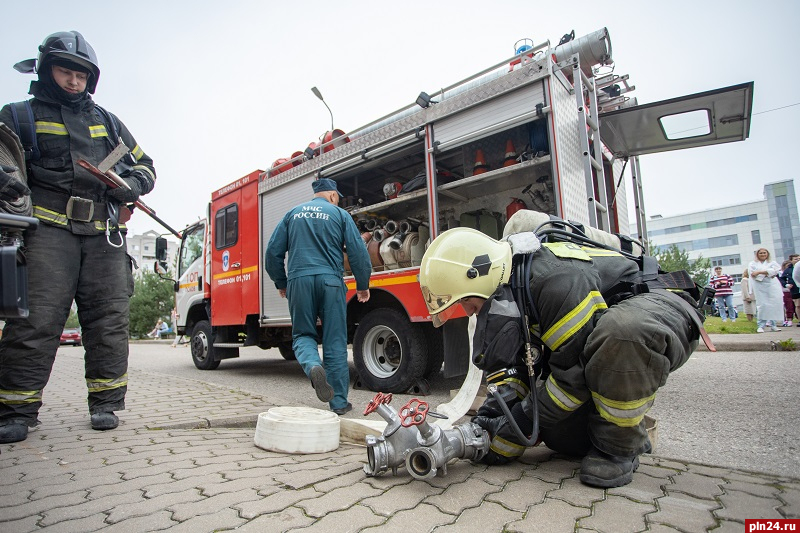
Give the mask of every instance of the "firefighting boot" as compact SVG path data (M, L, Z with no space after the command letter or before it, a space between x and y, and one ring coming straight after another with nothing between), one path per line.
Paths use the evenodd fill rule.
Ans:
M113 429L118 427L119 421L118 417L112 412L99 412L91 415L91 423L92 429L101 431Z
M28 426L26 423L18 421L10 421L10 422L0 427L0 444L5 444L23 441L27 438L28 432Z
M629 484L632 480L633 472L637 470L639 465L638 455L628 457L614 456L602 452L593 446L581 463L580 480L584 484L596 487L607 488L617 487Z

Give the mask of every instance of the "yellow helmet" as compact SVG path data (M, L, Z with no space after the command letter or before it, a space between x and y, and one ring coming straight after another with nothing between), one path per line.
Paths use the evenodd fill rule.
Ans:
M444 323L458 308L457 304L464 298L477 297L487 299L493 294L497 287L510 279L512 259L512 250L507 242L498 241L474 229L461 227L446 231L434 239L422 258L419 277L420 285L426 305L436 327Z

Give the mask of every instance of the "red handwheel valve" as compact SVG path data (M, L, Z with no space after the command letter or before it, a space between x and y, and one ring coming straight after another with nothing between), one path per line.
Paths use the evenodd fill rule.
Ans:
M408 403L401 408L399 415L402 427L408 427L421 424L425 421L429 406L427 402L421 401L417 398L412 398Z
M375 411L379 405L384 404L389 404L392 399L392 394L390 393L385 394L380 392L378 392L374 398L367 405L363 414L365 416Z

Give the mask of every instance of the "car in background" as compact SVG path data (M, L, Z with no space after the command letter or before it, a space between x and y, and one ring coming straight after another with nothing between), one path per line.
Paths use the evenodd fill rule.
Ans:
M62 332L60 339L60 345L71 344L77 346L82 346L82 338L80 329L76 328L65 328Z

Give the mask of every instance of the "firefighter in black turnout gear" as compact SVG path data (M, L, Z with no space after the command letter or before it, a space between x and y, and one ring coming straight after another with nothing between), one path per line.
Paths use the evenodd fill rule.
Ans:
M645 284L638 260L618 251L572 242L541 242L533 232L515 234L500 242L469 228L455 228L440 234L426 251L421 264L420 284L435 325L441 325L461 305L467 315L477 314L472 361L485 372L491 393L473 421L482 426L492 436L491 451L483 460L489 464L508 463L522 455L526 447L540 441L557 452L583 457L580 474L582 483L600 487L614 487L628 484L639 464L638 455L652 451L643 418L670 373L683 365L697 346L703 318L689 294L697 289L686 274L678 276L682 283L662 282L673 275L656 275L652 283ZM536 368L528 372L526 342L532 344ZM501 398L509 409L500 409ZM528 379L535 372L540 379ZM673 289L682 284L686 291Z
M0 112L0 122L16 125L27 156L27 184L39 228L25 236L28 282L29 317L8 319L0 343L0 444L25 440L30 428L36 427L44 389L50 375L63 328L74 300L77 306L85 350L85 375L92 429L109 430L119 425L115 411L124 410L127 385L129 298L133 292L132 259L127 255L124 224L118 219L121 205L131 203L153 189L156 177L153 164L121 121L95 104L91 96L97 87L100 71L94 50L77 30L51 34L39 47L38 58L15 64L17 71L39 74L28 92L34 97L26 103L5 105ZM131 149L116 169L130 188L110 188L76 163L82 158L97 166L121 140ZM25 125L34 129L36 136L26 140Z

